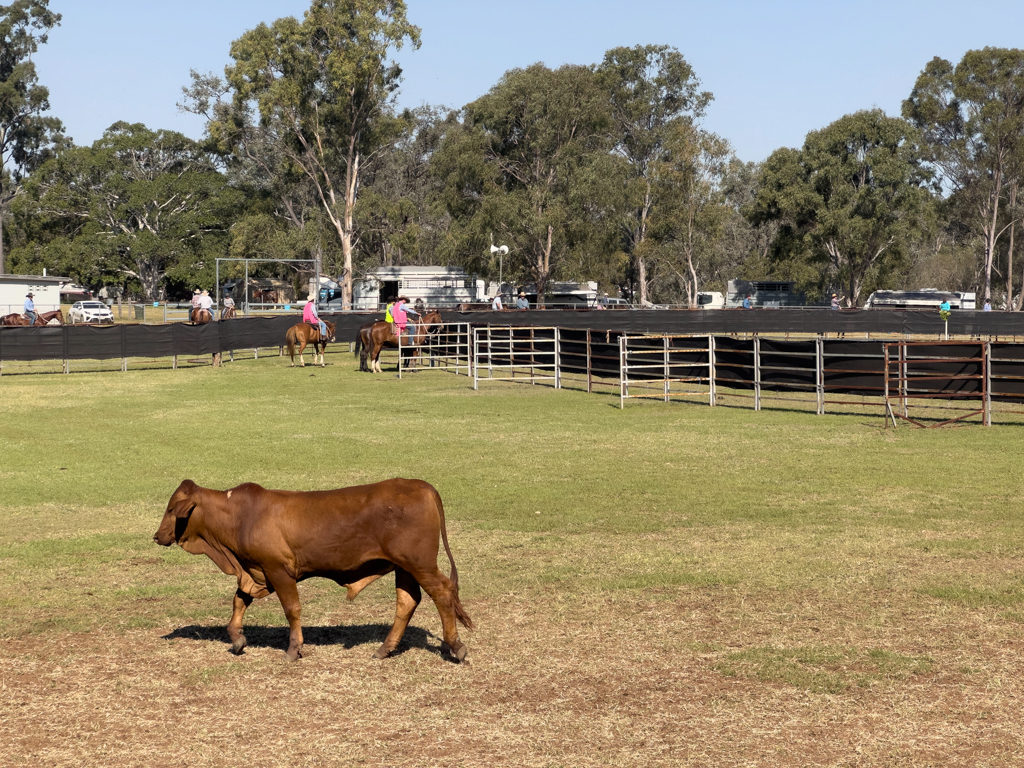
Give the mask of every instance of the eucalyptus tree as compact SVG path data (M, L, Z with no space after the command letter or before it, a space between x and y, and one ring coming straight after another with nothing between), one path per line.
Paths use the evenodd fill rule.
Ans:
M444 200L453 219L453 236L462 239L465 257L484 253L490 241L511 247L509 268L536 283L540 305L548 283L556 273L571 277L587 258L582 251L594 240L596 228L603 224L601 192L611 188L610 125L607 98L590 67L568 65L552 70L539 63L526 68L510 70L486 95L464 107L462 126L449 132L434 158L435 173L445 180Z
M364 165L373 155L389 147L402 131L403 121L393 113L393 102L401 77L401 68L388 57L407 42L418 48L420 30L408 22L403 0L314 0L301 21L289 16L250 30L232 44L230 54L234 63L226 68L226 81L231 97L230 109L217 111L208 129L210 138L226 152L255 163L279 189L305 183L326 220L331 224L342 254L341 275L344 306L351 307L353 254L358 238L354 214Z
M660 162L659 181L661 203L651 220L651 235L661 246L654 250L663 266L674 276L688 305L694 309L697 305L697 295L704 280L714 274L716 262L721 253L718 248L730 211L725 194L724 181L732 154L728 142L716 135L684 122L676 122L664 142L664 156Z
M50 11L47 0L17 0L7 5L0 5L0 275L6 270L3 231L4 216L11 200L20 193L25 175L42 160L53 143L62 141L63 126L59 120L44 114L50 109L48 89L39 84L32 56L47 40L48 32L60 23L61 15Z
M596 69L601 83L608 95L615 150L627 163L626 199L620 221L626 251L630 256L638 284L640 302L648 302L648 265L645 253L652 218L661 204L664 188L659 182L670 139L676 137L702 115L712 96L709 92L699 90L700 82L679 51L668 46L647 45L610 49Z
M928 150L927 158L936 168L965 224L979 234L983 241L982 269L984 299L990 299L993 265L1000 236L1013 227L1020 215L1014 200L1008 217L1004 199L1009 192L1015 199L1024 144L1024 49L985 48L967 52L957 66L937 56L929 62L918 78L909 98L902 104L903 115L921 130Z
M779 226L775 245L777 257L802 261L816 271L819 290L835 284L843 285L848 306L857 306L867 281L883 282L904 254L932 197L928 188L931 174L924 166L919 136L913 125L875 109L847 115L823 129L809 133L801 150L779 149L764 162L758 196L748 210L754 223L775 221Z
M28 182L34 216L52 221L56 235L48 246L56 253L70 251L94 258L96 271L124 282L136 282L146 299L157 298L168 280L180 290L199 282L212 287L213 259L225 252L229 228L241 203L241 193L229 187L225 178L215 167L214 159L192 140L176 132L147 129L144 125L119 122L110 127L92 147L78 147L62 151L39 167Z

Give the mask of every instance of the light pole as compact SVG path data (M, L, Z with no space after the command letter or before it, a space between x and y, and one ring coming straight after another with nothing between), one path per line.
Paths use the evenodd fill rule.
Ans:
M496 246L492 244L489 251L493 254L497 253L499 256L499 281L498 292L500 296L502 287L503 256L508 254L509 250L507 245Z

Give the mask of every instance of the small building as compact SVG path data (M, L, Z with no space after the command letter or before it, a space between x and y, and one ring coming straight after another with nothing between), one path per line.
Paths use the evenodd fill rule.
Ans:
M26 294L30 292L34 294L33 300L37 310L43 312L51 311L60 309L61 299L61 287L72 282L69 277L5 274L0 274L0 314L21 313L23 310Z
M746 296L751 296L753 306L767 308L778 308L790 306L803 306L807 303L805 295L795 290L795 282L787 281L760 281L730 280L727 285L726 306L730 308L741 307Z
M434 266L403 266L399 267L379 267L353 283L353 309L376 311L383 308L389 300L400 295L406 295L412 302L421 299L428 307L451 308L464 304L485 301L486 295L484 280L466 274L461 268ZM329 291L325 296L325 286L321 284L321 297L327 299L327 304L341 304L340 294L332 297Z

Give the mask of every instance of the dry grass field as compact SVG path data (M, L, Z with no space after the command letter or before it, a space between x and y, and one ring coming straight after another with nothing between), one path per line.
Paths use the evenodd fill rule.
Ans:
M1024 764L1024 571L1020 504L1022 423L934 430L886 430L877 410L834 415L689 404L641 403L620 410L614 397L493 383L474 393L465 378L431 372L398 379L358 373L352 357L334 354L326 369L290 369L278 358L239 361L221 368L7 376L0 383L0 766L242 766L1015 766ZM217 489L252 480L270 487L316 490L393 477L422 477L441 490L466 607L477 625L462 666L441 653L438 613L425 597L397 654L381 663L370 658L394 617L393 580L386 576L349 604L340 587L316 578L301 585L307 656L295 664L283 661L288 628L275 596L255 603L247 616L248 649L240 658L229 654L225 629L235 585L208 560L151 542L169 495L184 477Z

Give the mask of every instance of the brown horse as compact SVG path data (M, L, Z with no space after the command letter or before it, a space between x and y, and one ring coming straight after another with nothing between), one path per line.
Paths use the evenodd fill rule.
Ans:
M36 313L36 317L35 322L31 325L38 326L46 326L50 321L55 321L60 325L64 324L63 313L59 310L42 313ZM17 313L0 316L0 325L7 326L30 326L27 316Z
M326 339L321 337L319 327L304 322L292 326L286 333L287 346L291 361L291 366L294 367L295 344L299 344L300 365L304 367L303 351L308 344L312 344L314 351L314 366L316 362L316 357L319 352L321 368L325 366L324 359L324 353L327 343L335 341L335 323L324 321L329 335Z
M379 321L366 324L360 328L354 351L360 356L360 371L382 372L379 361L379 357L384 347L399 347L399 341L392 331L392 324L384 321ZM431 310L423 314L420 320L409 323L414 329L413 343L407 345L403 344L403 357L407 362L406 367L411 367L414 360L418 357L420 348L428 336L438 332L442 325L441 314L436 310Z
M227 306L222 309L221 320L225 320L232 319L236 317L236 311L234 306Z
M213 313L207 309L196 307L191 310L190 315L190 322L194 325L206 324L210 322L214 319Z

